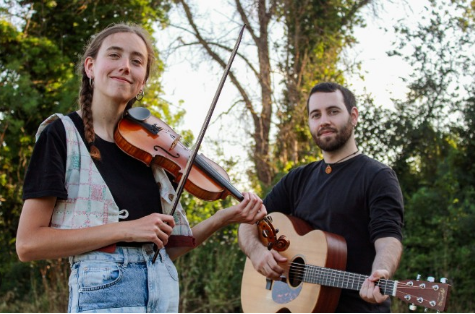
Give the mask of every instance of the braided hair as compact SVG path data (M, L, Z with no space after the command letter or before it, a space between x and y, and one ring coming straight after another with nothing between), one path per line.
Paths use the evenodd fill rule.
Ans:
M139 25L126 23L118 23L109 26L92 37L86 47L83 55L77 67L78 74L82 77L78 100L79 107L82 111L82 119L83 119L86 143L89 148L91 157L97 160L101 159L100 150L94 145L95 139L95 134L93 124L92 103L94 88L94 79L89 77L86 72L84 64L86 59L90 57L95 59L99 51L104 40L109 36L116 33L133 33L139 36L144 42L146 46L148 56L147 60L145 81L148 79L155 59L152 41L148 32ZM136 100L135 96L127 103L126 110L132 107Z

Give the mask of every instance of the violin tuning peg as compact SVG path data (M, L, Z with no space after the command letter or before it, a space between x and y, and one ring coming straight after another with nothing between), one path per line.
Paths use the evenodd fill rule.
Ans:
M268 231L267 230L263 230L262 233L262 234L264 238L268 238Z
M276 234L279 233L279 229L275 229L275 232Z

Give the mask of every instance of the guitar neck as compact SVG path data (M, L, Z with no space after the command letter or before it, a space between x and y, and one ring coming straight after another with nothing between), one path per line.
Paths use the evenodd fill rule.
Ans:
M290 273L295 275L295 279L299 277L298 273L301 273L303 267L303 278L300 279L305 282L344 289L355 290L360 290L364 282L369 276L352 273L313 265L304 265L300 264L296 265L295 264L291 266ZM377 284L380 288L381 293L385 295L395 296L396 294L397 281L388 280L384 279L380 279Z

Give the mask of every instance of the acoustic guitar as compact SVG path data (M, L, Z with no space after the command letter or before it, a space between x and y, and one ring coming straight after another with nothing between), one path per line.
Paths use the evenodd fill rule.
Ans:
M334 312L337 306L341 289L360 290L363 283L369 276L346 272L346 241L340 236L319 230L313 230L307 223L300 219L279 213L273 213L269 215L274 225L288 238L290 243L280 253L288 259L287 265L282 265L285 271L280 281L274 281L266 278L255 270L251 261L247 258L242 279L241 294L242 307L244 312L313 312ZM439 283L429 281L409 280L398 281L381 279L378 283L381 293L396 297L410 304L440 311L445 311L451 286L443 282ZM261 240L265 245L269 245L267 232L260 232Z

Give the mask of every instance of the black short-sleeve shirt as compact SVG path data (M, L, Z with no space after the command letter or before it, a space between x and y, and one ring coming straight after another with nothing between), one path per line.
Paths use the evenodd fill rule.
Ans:
M151 168L140 161L126 154L114 143L102 140L97 134L95 143L101 154L101 161L93 160L96 166L111 192L116 203L120 209L126 209L130 215L123 220L132 220L140 218L152 213L162 213L159 188L155 181ZM27 199L53 196L62 199L67 199L67 191L65 185L66 160L67 154L66 134L64 126L60 119L57 119L43 130L35 146L25 178L23 193L23 199ZM84 142L84 127L81 117L74 111L68 115L74 123Z

